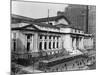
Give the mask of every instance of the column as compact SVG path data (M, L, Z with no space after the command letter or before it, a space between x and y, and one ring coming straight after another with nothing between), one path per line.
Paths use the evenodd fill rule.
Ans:
M25 35L24 34L25 38L25 42L24 40L25 46L25 52L27 52L27 36Z
M44 41L45 37L43 35L42 37L42 50L44 50Z
M33 39L33 34L32 37L29 39L31 39L30 44L30 50L33 51L34 49L33 50L34 46Z
M89 38L87 38L87 50L89 47Z
M91 43L92 49L94 46L94 41L92 37L91 39Z
M80 37L80 45L79 43L80 47L79 49L82 49L82 37Z
M92 46L92 38L90 36L89 41L89 47L91 50Z
M51 36L51 49L53 49L53 36Z
M34 48L33 46L34 50L32 51L37 52L38 52L38 44L39 46L38 34L36 32L33 37L34 37L33 40L34 41L33 44Z
M72 48L74 51L74 37L72 37Z
M77 49L76 40L76 36L75 39L75 51Z
M83 36L81 41L82 45L82 49L84 50L84 38Z
M76 50L76 38L74 38L73 43L74 50Z
M78 39L78 49L80 49L80 36Z
M55 37L55 50L57 47L57 37Z
M89 41L90 45L90 48L93 48L91 47L92 45L92 39L91 37Z
M86 37L85 42L85 47L87 50L88 44L88 39Z
M49 50L49 36L47 36L47 50Z
M62 50L63 46L63 41L61 37L60 42L60 47Z
M86 38L84 36L84 42L83 40L84 48L85 50L86 46Z
M72 42L73 37L70 36L70 46L73 51L73 40Z
M61 47L61 37L59 37L59 41L58 46L60 50Z

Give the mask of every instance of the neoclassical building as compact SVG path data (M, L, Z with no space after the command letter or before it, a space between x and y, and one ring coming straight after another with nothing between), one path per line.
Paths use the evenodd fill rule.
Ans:
M33 57L44 56L46 56L58 54L62 52L69 53L69 55L74 55L81 54L88 50L91 50L93 47L93 38L92 34L87 34L83 31L70 25L71 22L64 16L62 15L46 18L35 19L21 16L12 14L11 20L12 18L11 27L11 47L12 53L16 53L14 54L18 55L18 58L28 58L29 55Z

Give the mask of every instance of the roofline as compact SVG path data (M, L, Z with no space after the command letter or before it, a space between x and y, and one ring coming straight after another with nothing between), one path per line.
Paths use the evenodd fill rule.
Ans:
M70 25L70 21L63 15L58 16L48 17L36 19L34 21L38 22L38 20L47 19L48 19L51 21L55 21L57 20L50 20L51 17L52 18L58 17L55 19L62 17L64 17L68 22ZM45 21L39 21L41 22L47 22L49 20Z
M43 30L36 29L38 30L27 29L23 29L23 27L19 27L15 28L11 28L12 32L14 30L21 30L30 31L41 32L54 33L59 34L63 34L76 35L88 37L92 37L91 36L83 34L70 33L58 32L56 32Z

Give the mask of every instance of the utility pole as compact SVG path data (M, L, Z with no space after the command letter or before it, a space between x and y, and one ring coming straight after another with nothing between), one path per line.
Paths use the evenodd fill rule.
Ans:
M88 16L89 18L88 13L89 15L88 11L89 13L88 4L86 7L86 33L88 33Z
M49 8L48 10L48 25L49 23Z

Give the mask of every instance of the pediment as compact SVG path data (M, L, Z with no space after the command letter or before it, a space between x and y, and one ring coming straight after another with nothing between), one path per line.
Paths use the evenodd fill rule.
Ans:
M33 30L37 30L38 28L32 25L28 25L23 27L25 29Z

